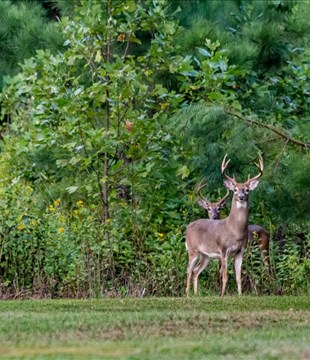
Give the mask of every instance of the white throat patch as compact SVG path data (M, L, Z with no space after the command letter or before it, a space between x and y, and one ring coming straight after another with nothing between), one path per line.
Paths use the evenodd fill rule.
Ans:
M247 208L247 202L245 201L243 202L237 201L237 206L238 210L240 208Z

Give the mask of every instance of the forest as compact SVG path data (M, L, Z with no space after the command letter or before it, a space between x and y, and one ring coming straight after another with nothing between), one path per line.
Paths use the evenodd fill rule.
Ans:
M220 165L226 153L230 161L227 173L241 182L256 174L260 155L265 168L257 189L251 193L249 223L263 226L269 234L270 269L266 268L256 240L247 247L242 266L243 292L247 294L294 295L309 294L310 264L310 158L309 154L310 140L310 1L286 0L84 0L1 0L0 5L0 183L0 299L35 298L85 298L139 296L184 296L188 261L184 234L187 225L194 220L207 217L207 212L199 206L199 184L204 181L203 195L214 202L226 194ZM200 277L200 294L219 294L221 286L218 262L213 260ZM237 294L234 270L230 263L227 294ZM221 212L221 219L229 214L232 194Z

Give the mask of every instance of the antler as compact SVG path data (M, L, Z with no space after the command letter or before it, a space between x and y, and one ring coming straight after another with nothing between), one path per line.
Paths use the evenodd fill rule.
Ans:
M199 184L197 190L197 192L200 198L206 201L208 201L208 199L204 197L201 193L201 191L203 188L207 186L207 184L204 179L202 179Z
M229 190L227 189L226 188L226 193L224 197L223 198L219 198L216 202L212 203L209 199L203 196L201 192L202 189L207 186L207 184L204 179L202 179L199 184L197 189L197 193L198 193L200 199L198 201L199 205L204 208L207 209L206 205L207 206L217 206L218 208L222 208L225 204L230 194Z
M226 194L222 199L218 199L218 200L217 202L221 204L224 204L229 196L230 194L230 193L229 189L226 189Z
M259 174L251 178L249 177L247 181L248 182L250 182L259 178L263 175L263 171L264 167L263 163L263 159L260 153L259 155L259 164L255 163L255 164L258 168L259 170Z
M229 158L227 162L226 159L227 155L226 153L222 162L221 168L222 174L226 179L232 181L234 184L235 182L235 178L232 178L230 177L226 174L225 173L226 167L227 169L228 164L230 161L230 160Z

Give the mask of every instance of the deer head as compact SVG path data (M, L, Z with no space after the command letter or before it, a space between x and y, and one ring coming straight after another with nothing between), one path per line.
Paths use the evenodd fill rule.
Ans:
M263 172L263 160L260 154L259 157L259 164L255 164L259 170L259 174L251 178L249 176L247 181L243 183L238 183L234 177L232 178L225 174L225 171L230 160L226 161L227 153L222 162L221 170L224 177L225 177L224 184L227 189L233 191L234 195L233 199L236 200L237 207L246 207L248 199L249 192L256 189L259 183L258 179L262 176Z
M203 180L199 183L198 187L197 192L199 196L198 203L198 204L208 212L208 217L215 220L220 218L220 210L223 209L229 197L230 192L227 188L226 194L223 198L219 199L215 202L211 202L208 198L204 197L201 192L202 189L208 185Z

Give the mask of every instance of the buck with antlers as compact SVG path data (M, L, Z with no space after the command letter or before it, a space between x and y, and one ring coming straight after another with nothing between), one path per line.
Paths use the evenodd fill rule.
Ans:
M271 269L269 257L269 235L266 229L259 225L256 225L248 225L248 239L252 242L256 242L258 245L262 255L263 262L269 272L269 275L271 275ZM202 208L206 210L210 219L219 220L220 218L220 211L225 205L228 199L229 195L229 190L227 189L226 195L222 199L218 199L216 202L212 202L207 198L203 196L201 192L203 188L207 186L202 180L198 186L197 192L199 197L198 203Z
M197 294L198 288L198 276L204 269L212 258L220 259L221 265L221 271L222 285L221 296L224 296L227 282L227 266L229 257L233 257L239 296L241 293L241 269L244 251L247 245L248 231L248 219L249 213L248 202L249 192L256 189L259 183L259 179L263 173L263 161L260 155L258 166L259 174L249 179L243 183L238 183L235 178L229 177L225 172L230 160L226 161L227 153L222 162L221 170L225 179L224 183L226 188L234 192L230 213L225 219L216 220L212 219L200 219L193 222L188 225L186 231L186 246L189 257L189 262L187 272L187 282L186 293L189 297L191 278L193 275L194 293ZM196 266L197 259L200 259L200 263Z

